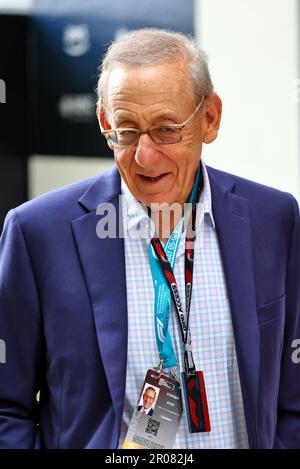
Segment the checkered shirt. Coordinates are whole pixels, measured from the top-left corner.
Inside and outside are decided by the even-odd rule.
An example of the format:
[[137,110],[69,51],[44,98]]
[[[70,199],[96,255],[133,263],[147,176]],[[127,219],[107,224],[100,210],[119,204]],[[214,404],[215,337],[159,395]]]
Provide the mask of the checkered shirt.
[[[204,372],[211,426],[211,433],[190,433],[184,415],[182,416],[173,448],[187,449],[234,448],[249,448],[239,375],[230,307],[212,210],[210,183],[204,163],[202,163],[204,187],[197,205],[197,221],[192,300],[190,314],[190,326],[195,364],[197,369]],[[137,236],[125,236],[125,251],[128,319],[128,349],[125,399],[119,446],[122,446],[133,412],[136,407],[147,369],[157,366],[159,359],[155,337],[154,318],[154,289],[149,260],[148,245],[150,241],[149,220],[145,211],[133,196],[122,180],[122,193],[126,202],[123,206],[123,215],[129,223],[129,233],[139,227],[145,227],[147,235],[142,239],[133,239]],[[177,317],[174,308],[170,316],[169,329],[175,354],[177,358],[180,371],[183,371],[183,346]],[[185,239],[183,234],[180,242],[174,269],[182,303],[185,309],[185,291],[184,268]]]

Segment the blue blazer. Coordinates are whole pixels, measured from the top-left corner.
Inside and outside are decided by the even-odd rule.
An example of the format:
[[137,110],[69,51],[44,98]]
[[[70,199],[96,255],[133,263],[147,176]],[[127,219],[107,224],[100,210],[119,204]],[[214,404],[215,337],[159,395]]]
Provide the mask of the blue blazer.
[[[0,245],[0,337],[6,344],[6,363],[0,363],[0,448],[117,448],[124,401],[127,348],[127,312],[125,268],[123,239],[99,239],[96,235],[96,225],[99,219],[95,209],[100,203],[111,202],[115,207],[118,219],[118,200],[120,192],[120,179],[117,168],[103,174],[42,196],[11,211],[7,217]],[[300,448],[300,365],[292,357],[294,340],[300,338],[300,292],[299,215],[297,203],[290,195],[208,167],[211,185],[213,210],[229,295],[248,435],[251,448]],[[40,403],[37,407],[35,396],[40,389]]]

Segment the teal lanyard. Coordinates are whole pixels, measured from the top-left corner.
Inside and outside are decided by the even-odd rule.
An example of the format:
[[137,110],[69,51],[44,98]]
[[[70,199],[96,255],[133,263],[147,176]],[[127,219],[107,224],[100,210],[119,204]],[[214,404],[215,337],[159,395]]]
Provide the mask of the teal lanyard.
[[[168,329],[169,320],[172,309],[172,300],[169,287],[150,241],[148,248],[151,270],[155,293],[155,302],[154,306],[156,342],[160,358],[164,368],[172,368],[177,366],[177,360],[174,351],[171,338]],[[183,216],[171,234],[164,248],[165,254],[173,271],[183,229],[184,223],[184,216]],[[187,203],[196,203],[197,199],[201,170],[201,164],[200,164],[196,175],[191,194]]]

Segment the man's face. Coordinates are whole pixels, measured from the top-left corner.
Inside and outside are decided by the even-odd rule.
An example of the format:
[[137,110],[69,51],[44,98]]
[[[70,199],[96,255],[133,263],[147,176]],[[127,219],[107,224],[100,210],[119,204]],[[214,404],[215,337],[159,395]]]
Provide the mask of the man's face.
[[146,409],[150,408],[153,404],[155,400],[156,394],[154,390],[152,389],[147,389],[143,395],[143,407]]
[[[195,99],[192,90],[192,83],[187,65],[182,61],[147,67],[135,67],[130,69],[122,66],[115,67],[109,75],[107,95],[109,106],[107,121],[107,128],[135,128],[142,129],[171,124],[179,124],[185,121],[194,111],[198,103]],[[120,173],[130,190],[137,199],[147,205],[165,202],[169,204],[175,202],[184,203],[189,195],[200,160],[202,145],[200,118],[198,114],[182,132],[182,139],[179,143],[163,145],[153,142],[148,134],[141,135],[139,142],[136,146],[121,149],[113,148],[116,162]]]

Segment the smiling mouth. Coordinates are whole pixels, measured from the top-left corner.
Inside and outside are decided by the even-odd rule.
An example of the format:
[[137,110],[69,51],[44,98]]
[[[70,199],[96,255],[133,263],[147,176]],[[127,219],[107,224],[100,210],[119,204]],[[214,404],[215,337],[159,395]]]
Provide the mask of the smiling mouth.
[[142,175],[140,174],[139,176],[143,181],[151,183],[155,183],[160,181],[164,179],[165,177],[169,175],[169,173],[162,173],[162,174],[155,176],[148,176]]

